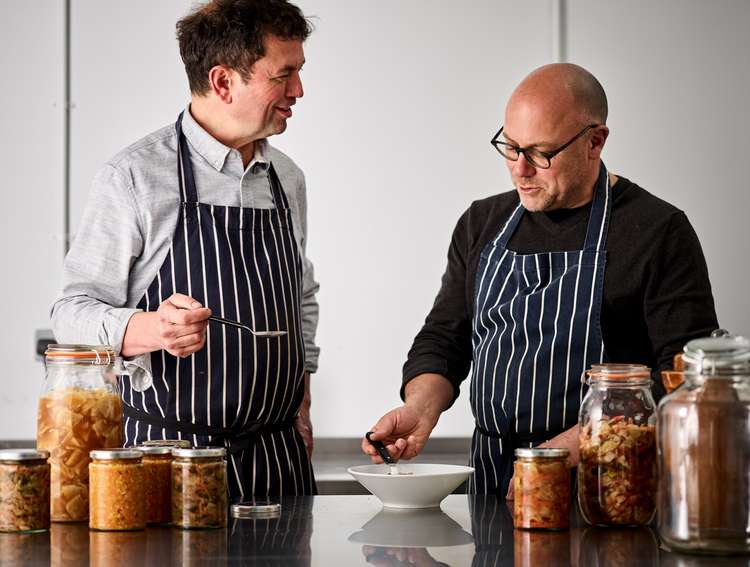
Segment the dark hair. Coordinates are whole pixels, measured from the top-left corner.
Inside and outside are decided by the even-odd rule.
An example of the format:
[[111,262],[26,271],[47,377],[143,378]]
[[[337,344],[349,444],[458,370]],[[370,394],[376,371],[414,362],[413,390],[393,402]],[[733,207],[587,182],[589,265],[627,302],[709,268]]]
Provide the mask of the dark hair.
[[207,93],[210,88],[208,74],[211,68],[217,65],[225,65],[235,70],[247,81],[254,63],[265,55],[264,39],[270,35],[285,40],[306,40],[313,28],[298,7],[285,0],[212,0],[177,22],[176,26],[180,52],[187,75],[191,92],[199,95]]

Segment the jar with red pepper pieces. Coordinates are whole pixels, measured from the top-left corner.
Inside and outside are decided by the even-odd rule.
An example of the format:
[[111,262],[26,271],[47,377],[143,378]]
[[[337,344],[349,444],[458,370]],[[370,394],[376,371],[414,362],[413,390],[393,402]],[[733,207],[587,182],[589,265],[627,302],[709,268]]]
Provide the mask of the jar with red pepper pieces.
[[651,393],[651,376],[649,368],[641,365],[619,364],[593,365],[584,375],[583,381],[590,386],[581,406],[579,417],[579,437],[580,459],[578,467],[578,500],[584,520],[595,525],[633,526],[649,524],[654,517],[657,485],[656,437],[655,433],[656,405]]

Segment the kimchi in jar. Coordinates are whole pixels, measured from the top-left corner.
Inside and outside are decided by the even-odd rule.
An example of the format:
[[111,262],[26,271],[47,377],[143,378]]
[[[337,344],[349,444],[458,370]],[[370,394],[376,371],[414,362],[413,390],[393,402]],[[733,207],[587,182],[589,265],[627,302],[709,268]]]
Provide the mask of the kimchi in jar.
[[37,447],[50,452],[51,480],[51,521],[84,521],[88,519],[89,505],[89,455],[91,450],[119,447],[123,445],[123,431],[122,406],[114,368],[115,354],[106,346],[69,345],[49,345],[46,355],[46,378],[38,410]]
[[514,466],[514,528],[557,530],[569,528],[570,504],[570,470],[567,464],[569,450],[561,448],[520,448],[515,450],[516,460]]
[[173,459],[171,449],[163,446],[141,446],[136,447],[143,455],[142,463],[143,467],[146,516],[146,524],[167,524],[171,522],[171,464]]
[[49,530],[50,525],[49,508],[49,485],[50,471],[48,462],[49,452],[30,449],[0,450],[0,532],[16,532],[29,533]]
[[228,511],[227,496],[227,467],[225,457],[226,452],[224,448],[204,447],[188,449],[173,449],[172,476],[172,521],[175,526],[187,529],[194,528],[226,528]]
[[145,501],[144,478],[141,452],[133,449],[121,449],[117,450],[97,450],[91,452],[90,477],[90,528],[96,530],[136,530],[145,528],[146,519],[145,512]]

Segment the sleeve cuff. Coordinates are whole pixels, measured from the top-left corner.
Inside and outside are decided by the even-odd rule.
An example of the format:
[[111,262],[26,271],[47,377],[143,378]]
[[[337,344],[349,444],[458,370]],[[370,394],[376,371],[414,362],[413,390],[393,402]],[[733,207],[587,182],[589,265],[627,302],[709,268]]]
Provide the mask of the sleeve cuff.
[[126,373],[130,378],[131,387],[137,392],[142,392],[153,386],[153,379],[150,361],[150,353],[140,355],[127,359],[123,359],[123,365]]

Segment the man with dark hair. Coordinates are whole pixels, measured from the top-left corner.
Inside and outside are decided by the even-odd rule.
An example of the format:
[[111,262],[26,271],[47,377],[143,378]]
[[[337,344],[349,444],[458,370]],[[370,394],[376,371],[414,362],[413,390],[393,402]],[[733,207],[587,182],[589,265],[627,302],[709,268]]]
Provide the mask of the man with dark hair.
[[[608,134],[606,96],[598,80],[586,70],[573,64],[553,64],[536,69],[519,84],[506,106],[504,125],[491,141],[505,161],[516,190],[477,201],[462,216],[454,232],[441,288],[421,331],[417,334],[403,369],[402,406],[387,413],[374,425],[372,439],[384,441],[395,458],[412,458],[422,450],[441,413],[452,405],[471,366],[470,402],[475,421],[470,464],[476,469],[468,484],[471,492],[512,495],[514,448],[537,446],[569,448],[573,466],[578,462],[578,413],[584,390],[580,377],[591,365],[605,361],[644,364],[655,370],[653,390],[662,393],[657,370],[671,367],[672,357],[691,339],[707,335],[718,326],[706,265],[698,239],[684,213],[623,177],[608,173],[600,157]],[[377,462],[381,459],[366,440],[361,448]]]
[[[124,404],[126,446],[156,439],[187,438],[195,445],[225,446],[228,451],[228,478],[232,499],[285,494],[313,494],[316,489],[310,458],[312,450],[309,385],[310,373],[316,371],[318,351],[314,341],[318,314],[313,266],[306,257],[306,191],[303,171],[265,139],[285,130],[294,104],[304,93],[299,73],[304,63],[303,43],[312,29],[298,8],[284,0],[214,0],[177,22],[177,36],[192,95],[190,103],[173,124],[152,133],[114,156],[96,175],[90,200],[64,266],[63,289],[51,312],[57,341],[111,345],[125,360],[126,374],[120,382]],[[252,331],[208,321],[212,314],[247,325]]]

